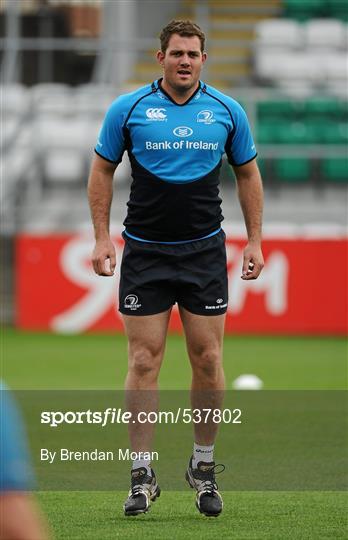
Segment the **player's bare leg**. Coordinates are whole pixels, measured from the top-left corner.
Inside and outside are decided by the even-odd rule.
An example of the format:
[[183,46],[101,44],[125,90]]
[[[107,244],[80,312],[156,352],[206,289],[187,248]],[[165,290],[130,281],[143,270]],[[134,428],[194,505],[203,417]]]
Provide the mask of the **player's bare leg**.
[[[128,372],[125,384],[127,410],[132,412],[132,416],[135,421],[128,424],[128,428],[132,452],[151,452],[154,432],[154,424],[138,422],[136,419],[139,412],[149,412],[158,410],[158,402],[157,381],[164,354],[166,337],[171,309],[166,312],[149,316],[123,316],[126,334],[128,339]],[[155,500],[160,493],[154,473],[150,466],[150,461],[143,456],[133,462],[131,477],[131,489],[124,508],[126,515],[137,515],[147,511],[151,500]]]
[[213,457],[214,443],[218,430],[219,424],[213,421],[213,415],[211,411],[205,419],[206,410],[222,409],[225,381],[222,362],[222,355],[225,315],[209,316],[202,316],[193,314],[180,307],[180,312],[185,332],[187,348],[192,368],[191,403],[192,409],[202,409],[202,421],[194,424],[194,435],[195,439],[194,452],[187,469],[186,478],[190,485],[197,490],[197,496],[196,503],[198,510],[208,516],[218,516],[222,510],[222,499],[215,481],[215,470],[216,466]]
[[[225,382],[222,361],[223,335],[224,333],[225,315],[209,316],[202,316],[193,314],[180,307],[180,312],[186,337],[187,348],[192,368],[191,403],[193,408],[220,408],[222,405]],[[200,423],[194,424],[194,429],[195,441],[199,444],[206,445],[213,444],[218,430],[218,423],[212,422],[209,416],[207,423]]]
[[[128,339],[128,371],[125,383],[126,397],[128,410],[135,414],[141,411],[149,412],[157,409],[158,400],[157,381],[164,354],[166,337],[170,314],[170,309],[166,312],[148,316],[123,316],[126,334]],[[129,433],[132,451],[150,451],[151,447],[154,425],[146,423],[142,424],[137,422],[129,424]]]

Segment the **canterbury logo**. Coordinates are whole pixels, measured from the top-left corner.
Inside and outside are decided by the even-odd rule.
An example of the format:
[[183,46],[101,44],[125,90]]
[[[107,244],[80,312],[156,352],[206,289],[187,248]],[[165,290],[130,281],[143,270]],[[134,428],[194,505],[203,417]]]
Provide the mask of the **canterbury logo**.
[[167,116],[165,113],[166,109],[162,108],[150,108],[146,110],[146,115],[149,121],[150,120],[158,121],[162,121],[166,120]]

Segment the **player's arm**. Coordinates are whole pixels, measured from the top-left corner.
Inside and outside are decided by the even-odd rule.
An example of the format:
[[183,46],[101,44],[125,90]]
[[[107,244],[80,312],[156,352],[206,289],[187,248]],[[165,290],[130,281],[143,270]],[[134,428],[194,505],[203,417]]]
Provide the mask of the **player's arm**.
[[[88,198],[94,229],[96,244],[92,256],[92,262],[94,270],[98,275],[105,276],[112,276],[116,265],[116,255],[115,248],[110,238],[109,226],[110,224],[110,214],[113,192],[113,176],[116,168],[116,164],[110,162],[96,154],[92,163],[88,183]],[[109,260],[109,266],[105,263]]]
[[2,518],[2,522],[0,534],[1,540],[47,540],[49,536],[47,525],[43,517],[40,513],[33,496],[29,493],[17,491],[3,493],[0,496],[0,503]]
[[255,158],[251,161],[241,166],[234,166],[234,170],[236,177],[239,199],[243,214],[248,236],[248,243],[244,249],[244,253],[242,273],[242,279],[246,280],[255,279],[258,277],[264,265],[264,261],[261,248],[262,221],[263,205],[263,192],[261,176]]

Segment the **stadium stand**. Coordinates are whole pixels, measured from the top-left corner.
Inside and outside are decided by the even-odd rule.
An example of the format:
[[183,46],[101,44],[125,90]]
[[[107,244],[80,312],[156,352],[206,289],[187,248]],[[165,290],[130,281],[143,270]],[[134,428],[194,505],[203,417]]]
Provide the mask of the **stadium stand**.
[[[321,193],[326,186],[346,184],[348,175],[346,170],[348,109],[347,92],[348,27],[343,3],[325,0],[273,0],[229,2],[207,0],[204,4],[208,39],[209,60],[204,73],[205,80],[241,101],[249,116],[256,138],[266,187],[273,195],[273,188],[288,186],[319,188]],[[84,193],[92,151],[104,113],[115,97],[158,76],[158,70],[153,60],[154,50],[144,49],[133,69],[138,78],[129,79],[125,87],[117,88],[111,84],[90,82],[77,86],[56,82],[41,82],[30,87],[19,84],[3,85],[1,89],[3,124],[1,144],[1,164],[4,178],[2,196],[5,202],[3,208],[8,226],[20,227],[20,217],[24,224],[38,219],[36,208],[40,208],[42,226],[56,227],[56,217],[64,228],[86,220],[87,208]],[[125,156],[117,172],[120,200],[124,198],[122,186],[129,186],[131,169]],[[194,0],[184,0],[176,17],[194,17],[199,3]],[[231,173],[224,163],[222,170],[222,185],[231,185]],[[66,200],[76,197],[76,212],[68,214]]]
[[[348,59],[348,3],[339,0],[174,0],[170,4],[173,17],[197,20],[206,31],[209,60],[204,68],[203,79],[237,99],[247,111],[257,143],[258,159],[266,190],[266,222],[347,224],[346,190],[348,179],[347,143],[348,135],[347,63]],[[119,95],[149,82],[160,75],[154,57],[158,31],[168,19],[169,6],[163,14],[160,10],[139,23],[139,31],[151,26],[151,36],[141,32],[146,44],[134,37],[132,44],[137,51],[130,69],[133,73],[125,83],[110,84],[109,74],[116,68],[119,51],[114,44],[115,32],[113,27],[98,34],[96,16],[88,17],[94,29],[81,49],[68,50],[67,42],[74,34],[79,41],[82,35],[77,27],[71,34],[72,20],[51,35],[60,39],[61,50],[25,50],[25,43],[16,58],[18,73],[11,69],[11,62],[2,62],[2,73],[13,73],[0,87],[2,126],[0,146],[2,187],[1,196],[2,241],[6,244],[3,255],[6,278],[0,287],[5,303],[6,320],[11,318],[12,262],[14,254],[10,236],[18,231],[57,232],[76,230],[90,224],[86,193],[87,173],[99,127],[107,107]],[[116,193],[112,219],[120,222],[124,216],[131,178],[129,159],[125,155],[117,170]],[[226,222],[238,220],[240,211],[234,191],[233,172],[224,160],[222,167],[221,184]],[[38,37],[41,21],[48,20],[51,10],[46,10],[45,19],[37,13],[24,14],[19,27],[34,39]],[[6,18],[0,7],[0,23],[5,30]],[[143,3],[139,0],[138,12],[144,14]],[[72,9],[75,2],[63,9],[65,14]],[[105,3],[111,11],[117,3]],[[45,73],[48,57],[53,61]],[[83,0],[76,9],[83,11]],[[82,15],[78,20],[85,25]]]
[[256,26],[255,55],[255,74],[261,84],[271,84],[275,85],[285,81],[304,81],[313,86],[324,87],[328,85],[347,85],[348,67],[348,56],[347,25],[338,20],[323,19],[311,20],[302,24],[298,22],[283,19],[264,20]]
[[[273,156],[270,165],[271,174],[280,182],[292,182],[297,185],[313,180],[315,185],[322,187],[326,183],[348,183],[347,154],[348,130],[347,124],[348,53],[348,27],[345,14],[346,9],[342,9],[344,2],[332,2],[325,0],[284,0],[284,18],[275,18],[259,22],[255,28],[254,59],[255,77],[258,85],[274,89],[274,98],[257,102],[257,132],[259,144],[272,145],[279,150],[286,145],[292,155]],[[307,148],[307,156],[301,155],[300,148]],[[327,155],[328,151],[337,151],[337,155]]]

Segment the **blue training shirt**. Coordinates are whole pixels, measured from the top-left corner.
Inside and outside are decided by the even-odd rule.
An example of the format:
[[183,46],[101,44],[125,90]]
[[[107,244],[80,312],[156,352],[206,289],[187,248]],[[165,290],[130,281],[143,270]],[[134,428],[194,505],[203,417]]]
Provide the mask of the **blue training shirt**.
[[223,154],[226,153],[230,163],[235,166],[243,165],[254,159],[257,155],[246,114],[240,105],[232,98],[201,82],[195,93],[184,104],[178,104],[162,89],[160,79],[129,94],[122,95],[112,103],[106,114],[95,149],[96,153],[108,161],[118,164],[122,159],[123,152],[127,150],[131,165],[133,177],[127,215],[124,224],[128,235],[144,240],[158,242],[183,242],[208,236],[218,232],[223,219],[219,194],[219,175]]

